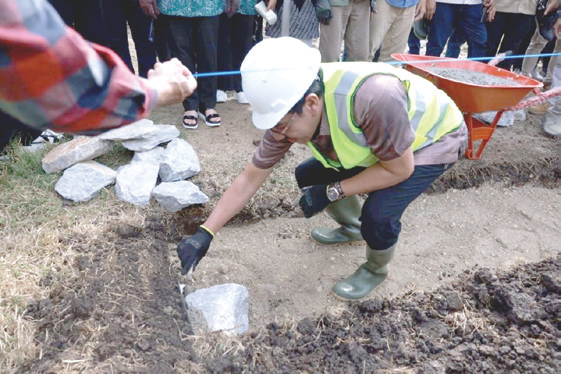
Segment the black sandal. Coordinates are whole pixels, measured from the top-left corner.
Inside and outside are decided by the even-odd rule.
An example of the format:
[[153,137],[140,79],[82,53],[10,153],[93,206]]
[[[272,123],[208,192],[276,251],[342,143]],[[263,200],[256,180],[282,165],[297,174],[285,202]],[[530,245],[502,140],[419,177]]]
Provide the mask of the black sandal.
[[214,119],[219,118],[220,120],[220,115],[217,113],[215,113],[209,114],[205,116],[203,113],[199,112],[199,117],[204,120],[207,126],[212,127],[216,127],[221,125],[221,120],[217,121],[211,121]]
[[[198,119],[196,115],[192,115],[184,114],[183,119],[183,127],[187,129],[193,129],[193,130],[198,128]],[[186,123],[186,121],[190,121],[191,123]],[[191,121],[194,121],[194,124],[190,124],[193,122]]]

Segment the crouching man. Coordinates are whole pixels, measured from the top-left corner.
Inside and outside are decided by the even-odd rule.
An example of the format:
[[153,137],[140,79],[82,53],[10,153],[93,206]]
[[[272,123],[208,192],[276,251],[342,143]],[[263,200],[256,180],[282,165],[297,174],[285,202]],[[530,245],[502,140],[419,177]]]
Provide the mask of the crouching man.
[[[324,210],[341,226],[334,229],[316,228],[311,233],[312,239],[322,244],[338,244],[362,240],[366,242],[366,261],[350,276],[334,285],[332,291],[339,299],[354,300],[364,298],[387,277],[387,264],[393,259],[401,227],[400,219],[407,206],[429,187],[431,183],[456,162],[467,141],[467,131],[462,114],[449,97],[426,80],[403,70],[379,63],[351,62],[321,64],[319,52],[296,39],[286,37],[262,41],[248,53],[241,67],[243,89],[253,109],[253,121],[256,127],[266,131],[253,159],[225,192],[208,218],[195,235],[182,239],[177,249],[181,261],[183,274],[194,268],[206,253],[216,232],[241,210],[270,175],[274,166],[294,143],[306,144],[314,155],[296,168],[296,180],[303,193],[299,203],[307,219]],[[360,193],[369,195],[361,207],[359,198]]]

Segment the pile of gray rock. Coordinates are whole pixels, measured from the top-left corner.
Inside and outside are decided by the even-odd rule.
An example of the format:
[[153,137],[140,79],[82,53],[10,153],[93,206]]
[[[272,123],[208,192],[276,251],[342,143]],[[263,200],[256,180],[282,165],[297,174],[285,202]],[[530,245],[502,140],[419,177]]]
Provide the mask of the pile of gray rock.
[[[64,172],[54,188],[64,198],[77,202],[87,201],[95,197],[101,189],[114,184],[118,199],[140,206],[147,206],[153,198],[168,211],[175,212],[193,204],[208,203],[208,197],[194,184],[187,180],[200,172],[200,163],[192,146],[186,141],[179,138],[180,131],[173,125],[156,125],[147,118],[94,137],[80,136],[51,150],[42,160],[42,167],[46,173]],[[92,160],[112,150],[115,142],[120,142],[123,147],[135,152],[130,163],[115,170]]]

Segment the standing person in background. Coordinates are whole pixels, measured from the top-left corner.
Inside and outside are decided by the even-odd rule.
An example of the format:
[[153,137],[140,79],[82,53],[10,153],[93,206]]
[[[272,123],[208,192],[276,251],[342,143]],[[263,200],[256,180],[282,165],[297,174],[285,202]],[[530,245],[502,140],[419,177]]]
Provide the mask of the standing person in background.
[[[561,136],[561,98],[557,96],[551,99],[553,105],[548,109],[542,121],[543,130],[549,135],[557,137]],[[554,64],[552,75],[552,88],[561,87],[561,58],[556,58]],[[559,40],[561,40],[561,6],[559,6],[557,12],[558,17],[553,27],[554,34],[559,44]]]
[[45,0],[2,0],[0,4],[0,59],[0,81],[8,84],[0,84],[0,111],[27,125],[41,130],[50,129],[61,132],[92,134],[127,124],[146,117],[154,107],[177,103],[193,93],[196,87],[196,82],[190,71],[176,59],[163,63],[158,63],[148,73],[147,79],[135,76],[113,51],[101,46],[87,42],[74,30],[66,26],[53,7]]
[[153,28],[152,19],[143,12],[140,7],[139,0],[103,0],[103,4],[107,30],[109,38],[110,46],[123,60],[127,65],[134,72],[131,56],[129,50],[127,23],[130,29],[136,52],[138,67],[137,74],[145,78],[149,70],[153,67],[156,62],[156,51],[154,41]]
[[[531,32],[532,25],[535,21],[535,18],[538,0],[495,0],[496,13],[494,20],[486,23],[488,38],[486,52],[486,57],[493,57],[499,53],[510,51],[515,55],[521,55],[525,53],[520,47],[527,34]],[[514,63],[514,59],[505,59],[496,66],[510,70]],[[549,0],[546,9],[546,14],[556,9],[558,4],[558,0]]]
[[[228,0],[225,12],[220,17],[218,48],[218,71],[239,71],[242,61],[253,45],[253,36],[255,17],[257,14],[255,7],[257,0],[250,0],[232,1]],[[243,93],[241,83],[241,76],[237,74],[229,76],[218,76],[217,83],[218,88],[216,98],[218,102],[227,102],[226,90],[235,90],[236,93],[235,98],[240,104],[249,104]]]
[[110,48],[109,36],[107,31],[102,1],[105,0],[82,0],[79,2],[75,0],[48,0],[56,10],[68,26],[72,27],[87,40]]
[[[287,1],[292,1],[291,7],[289,36],[296,38],[301,40],[312,48],[312,41],[319,37],[319,22],[315,12],[316,0],[284,0]],[[277,38],[281,36],[281,32],[283,8],[283,0],[268,0],[267,9],[273,9],[278,16],[278,21],[272,25],[266,24],[266,35],[270,37]]]
[[[171,57],[176,57],[190,70],[198,73],[217,72],[217,52],[219,24],[219,15],[225,11],[225,2],[221,0],[192,1],[188,0],[142,0],[141,5],[144,12],[151,17],[163,18],[169,27],[169,50]],[[184,112],[182,120],[185,129],[198,129],[198,117],[202,118],[209,127],[221,126],[221,118],[215,109],[216,103],[217,78],[213,76],[198,79],[198,87],[194,94],[183,101]]]
[[424,18],[426,0],[378,0],[376,4],[376,11],[372,13],[370,21],[370,27],[369,52],[368,61],[373,61],[375,53],[381,48],[378,61],[385,62],[392,60],[391,53],[403,53],[407,45],[408,38],[414,21],[419,21]]
[[321,53],[322,62],[331,62],[340,61],[343,40],[345,44],[346,61],[367,61],[369,53],[368,49],[369,45],[368,34],[371,9],[371,0],[316,0],[316,12],[320,25],[320,38],[319,49]]
[[427,18],[432,20],[427,46],[426,55],[440,57],[448,40],[452,34],[454,29],[459,29],[458,31],[465,36],[469,46],[468,53],[468,57],[486,57],[487,32],[484,23],[485,18],[490,22],[494,16],[494,0],[436,0],[436,7],[433,15],[428,14]]

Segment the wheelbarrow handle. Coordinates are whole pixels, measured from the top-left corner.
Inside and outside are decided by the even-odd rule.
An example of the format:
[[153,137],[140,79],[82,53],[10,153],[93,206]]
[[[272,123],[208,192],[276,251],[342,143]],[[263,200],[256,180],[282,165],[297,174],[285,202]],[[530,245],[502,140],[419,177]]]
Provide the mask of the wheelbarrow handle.
[[561,87],[557,87],[535,96],[529,99],[522,101],[516,105],[509,108],[505,109],[505,111],[515,111],[532,106],[534,106],[545,102],[549,99],[553,97],[561,95]]

